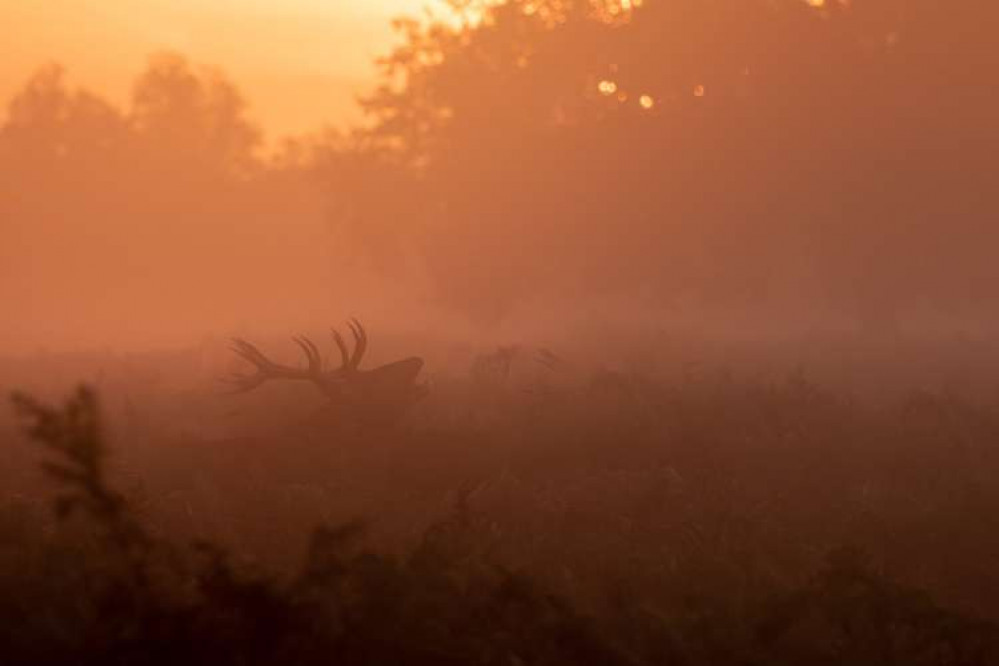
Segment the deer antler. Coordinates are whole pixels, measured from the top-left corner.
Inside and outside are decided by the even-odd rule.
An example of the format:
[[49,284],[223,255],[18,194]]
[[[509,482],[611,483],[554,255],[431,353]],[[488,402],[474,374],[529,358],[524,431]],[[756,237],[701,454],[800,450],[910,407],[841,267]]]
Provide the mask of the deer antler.
[[347,322],[348,329],[349,328],[354,339],[354,347],[353,352],[349,352],[347,345],[340,333],[335,329],[331,329],[332,336],[340,352],[342,361],[340,370],[348,372],[357,372],[362,359],[367,347],[367,337],[366,332],[361,324],[356,319],[352,319]]
[[278,364],[269,359],[254,345],[240,338],[232,338],[230,349],[239,356],[254,366],[257,371],[251,375],[235,373],[222,380],[233,387],[234,392],[240,393],[252,390],[270,379],[299,379],[312,381],[321,385],[323,381],[321,355],[315,344],[305,336],[291,338],[303,350],[309,367],[305,370]]
[[350,366],[352,370],[358,370],[359,366],[367,347],[367,334],[360,322],[355,319],[351,319],[348,323],[355,340],[355,346],[354,351],[350,359]]
[[341,365],[340,370],[346,369],[349,365],[349,357],[350,355],[348,349],[344,340],[340,334],[336,329],[331,329],[331,331],[334,341],[338,348],[341,355]]

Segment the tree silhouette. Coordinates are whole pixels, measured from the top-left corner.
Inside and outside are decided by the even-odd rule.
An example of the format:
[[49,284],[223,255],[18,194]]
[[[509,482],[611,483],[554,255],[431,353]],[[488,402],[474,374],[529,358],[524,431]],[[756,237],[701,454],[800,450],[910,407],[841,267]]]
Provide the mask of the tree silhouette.
[[371,237],[392,239],[422,258],[446,301],[489,322],[517,303],[541,295],[639,294],[662,306],[682,296],[707,303],[792,305],[811,300],[870,320],[929,301],[941,307],[980,303],[989,262],[980,242],[993,208],[983,178],[998,133],[989,119],[999,107],[994,86],[987,86],[987,66],[998,60],[983,24],[997,11],[988,4],[882,0],[861,3],[782,1],[688,0],[657,2],[510,0],[504,3],[454,2],[460,20],[398,21],[403,44],[382,61],[383,85],[364,102],[374,125],[368,139],[396,157],[381,162],[388,181],[412,180],[405,211],[385,216],[379,188],[368,193],[332,184],[336,196],[355,200],[354,210],[371,212],[350,222]]
[[[127,109],[72,87],[56,65],[41,69],[16,96],[0,132],[0,210],[8,230],[0,254],[5,298],[32,293],[24,321],[49,308],[82,320],[93,320],[84,304],[98,294],[120,312],[134,311],[149,293],[159,293],[194,321],[228,308],[230,320],[262,298],[285,307],[289,285],[312,284],[315,298],[329,299],[336,271],[379,275],[389,293],[426,295],[482,324],[494,324],[519,306],[627,299],[655,309],[684,306],[804,315],[809,310],[847,314],[866,326],[883,328],[907,312],[924,309],[973,318],[994,301],[995,265],[988,240],[997,210],[989,176],[999,144],[999,94],[990,74],[999,63],[990,28],[999,10],[988,2],[741,0],[452,0],[450,17],[396,21],[402,43],[381,61],[380,86],[363,101],[369,122],[348,132],[297,138],[271,158],[237,88],[220,73],[172,54],[155,55],[137,80]],[[315,173],[326,188],[322,203],[313,196]],[[218,257],[227,257],[231,271],[217,271]],[[324,205],[332,236],[318,219]]]
[[42,67],[12,100],[6,122],[0,125],[0,212],[4,220],[4,242],[0,244],[0,298],[16,304],[15,326],[6,334],[14,344],[28,344],[39,331],[88,344],[104,344],[137,316],[173,337],[182,328],[234,326],[235,320],[266,302],[281,310],[302,310],[285,298],[292,285],[318,300],[330,291],[327,275],[329,239],[314,190],[299,165],[270,163],[263,153],[262,134],[250,120],[240,93],[219,71],[198,67],[175,53],[154,56],[136,82],[130,105],[122,109],[90,92],[72,88],[61,66]]
[[261,132],[246,119],[246,104],[240,93],[219,71],[207,68],[196,71],[183,56],[172,53],[155,55],[134,86],[130,119],[139,139],[149,150],[173,157],[185,169],[190,168],[193,160],[200,161],[205,168],[242,173],[254,166],[255,154],[261,143]]

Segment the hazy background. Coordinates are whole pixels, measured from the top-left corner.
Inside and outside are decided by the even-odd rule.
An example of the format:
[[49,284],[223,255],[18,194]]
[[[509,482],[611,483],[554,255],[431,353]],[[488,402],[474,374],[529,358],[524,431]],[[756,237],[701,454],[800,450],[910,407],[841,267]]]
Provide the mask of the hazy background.
[[[626,322],[649,329],[692,325],[733,334],[989,335],[996,310],[994,157],[997,153],[997,50],[988,27],[998,12],[992,3],[970,1],[945,6],[925,0],[553,2],[457,3],[445,20],[419,18],[421,2],[126,2],[0,3],[8,36],[0,72],[0,93],[9,101],[0,134],[0,297],[6,305],[0,345],[5,352],[188,345],[211,336],[314,330],[350,314],[406,331],[452,326],[501,340],[505,337],[575,337]],[[388,18],[400,12],[417,16],[391,26]]]
[[[978,0],[453,0],[446,20],[419,15],[419,3],[150,0],[1,2],[3,111],[0,135],[0,394],[24,391],[0,415],[0,647],[10,663],[146,663],[327,663],[332,653],[348,663],[999,664],[999,361],[996,157],[999,153],[999,3]],[[328,329],[356,316],[372,337],[358,372],[307,376],[291,335],[310,335],[331,371],[340,359]],[[254,386],[253,363],[283,378],[234,394],[218,382],[232,371]],[[274,369],[246,346],[226,347],[229,336],[244,337],[286,369]]]
[[388,50],[393,42],[389,20],[401,13],[418,13],[426,3],[422,0],[171,0],[112,0],[96,3],[68,0],[33,2],[1,0],[0,11],[6,30],[3,61],[0,65],[0,97],[6,102],[15,94],[29,72],[52,60],[69,66],[74,82],[99,92],[118,105],[127,102],[133,80],[150,53],[163,50],[181,51],[196,60],[222,66],[253,102],[255,117],[274,133],[306,132],[328,123],[341,124],[360,118],[354,97],[369,87],[374,74],[373,59]]

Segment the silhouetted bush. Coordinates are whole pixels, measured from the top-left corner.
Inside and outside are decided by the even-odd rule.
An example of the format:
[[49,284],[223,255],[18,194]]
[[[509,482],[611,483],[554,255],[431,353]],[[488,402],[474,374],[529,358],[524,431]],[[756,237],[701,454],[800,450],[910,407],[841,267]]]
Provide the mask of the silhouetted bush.
[[[999,663],[999,632],[995,625],[941,609],[928,595],[895,583],[855,548],[835,550],[818,572],[792,585],[775,579],[753,592],[731,588],[713,592],[707,580],[695,580],[679,604],[649,603],[647,592],[629,591],[626,579],[612,602],[586,614],[534,577],[508,571],[489,555],[489,523],[470,506],[476,488],[467,485],[457,494],[452,516],[433,527],[404,555],[379,555],[362,547],[364,528],[359,522],[315,531],[303,564],[289,575],[273,577],[235,563],[223,548],[203,542],[182,550],[150,534],[127,499],[109,485],[101,421],[94,392],[82,388],[60,409],[19,394],[13,399],[31,438],[55,455],[43,468],[61,490],[55,501],[56,531],[44,535],[31,528],[4,531],[10,551],[24,559],[3,559],[0,636],[6,663],[195,664],[349,663],[452,664],[640,664],[644,663],[715,664],[982,664]],[[714,544],[697,553],[704,561],[724,555]],[[796,399],[823,400],[795,390]]]

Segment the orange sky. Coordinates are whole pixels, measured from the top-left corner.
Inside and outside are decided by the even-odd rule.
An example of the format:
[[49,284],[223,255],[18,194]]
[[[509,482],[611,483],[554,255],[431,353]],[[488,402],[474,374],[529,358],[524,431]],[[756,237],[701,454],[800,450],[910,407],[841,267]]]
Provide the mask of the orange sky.
[[388,49],[395,39],[387,22],[399,14],[415,14],[435,0],[0,0],[0,21],[4,34],[3,57],[0,61],[0,101],[4,104],[40,64],[54,60],[67,66],[72,82],[95,89],[119,102],[126,99],[131,80],[143,67],[147,54],[166,49],[181,51],[196,62],[220,65],[240,87],[252,103],[252,115],[274,133],[289,133],[312,130],[327,122],[342,124],[358,117],[353,98],[370,83],[373,72],[371,60]]

